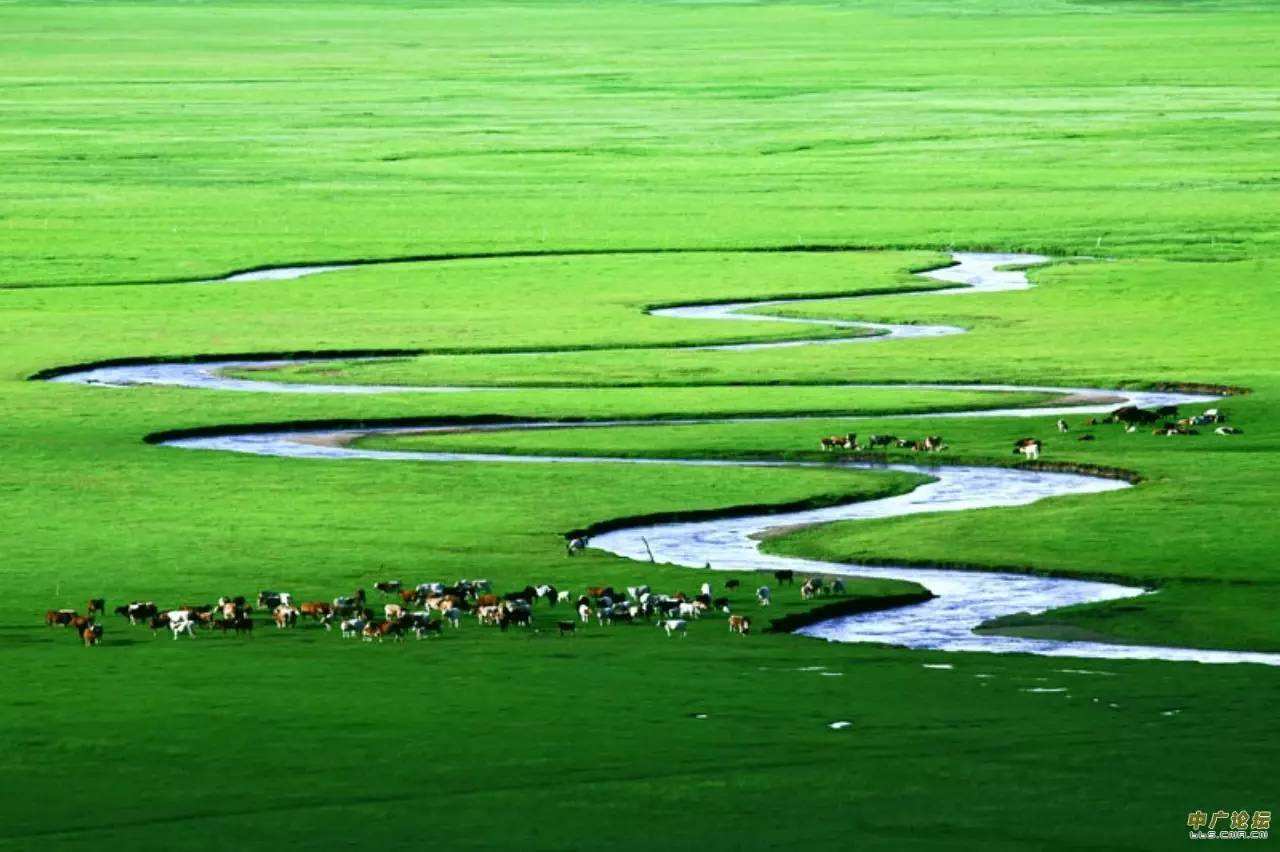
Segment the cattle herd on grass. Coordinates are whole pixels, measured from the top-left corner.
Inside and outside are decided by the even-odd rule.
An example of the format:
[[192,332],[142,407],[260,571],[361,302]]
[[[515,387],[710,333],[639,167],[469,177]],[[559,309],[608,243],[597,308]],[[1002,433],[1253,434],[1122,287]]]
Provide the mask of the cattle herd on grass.
[[[407,585],[395,580],[376,582],[373,588],[382,600],[372,606],[364,589],[329,600],[296,601],[288,591],[261,591],[251,603],[245,596],[223,597],[213,604],[187,604],[164,608],[151,601],[135,601],[115,607],[113,612],[134,627],[150,629],[154,637],[168,631],[175,641],[184,636],[194,639],[200,630],[251,637],[255,628],[255,614],[265,613],[276,630],[288,631],[310,623],[345,638],[360,638],[367,642],[402,641],[411,634],[418,639],[440,636],[447,630],[460,630],[464,621],[473,617],[478,625],[506,632],[513,628],[534,629],[536,605],[542,604],[539,622],[551,615],[557,636],[575,636],[580,628],[594,624],[604,628],[620,624],[651,624],[672,636],[686,637],[689,623],[723,613],[730,632],[744,636],[751,634],[751,617],[731,612],[730,598],[716,593],[712,581],[704,581],[696,595],[655,593],[648,585],[617,587],[598,584],[578,594],[546,583],[495,594],[488,579],[460,580],[450,585],[438,581]],[[88,646],[97,645],[102,639],[106,600],[97,597],[89,601],[84,615],[70,609],[47,610],[45,625],[69,628]],[[845,588],[840,578],[806,577],[800,591],[804,601],[825,594],[844,594]],[[769,607],[772,601],[771,587],[763,585],[754,590],[757,607]],[[774,580],[781,585],[795,585],[794,571],[774,571]],[[723,583],[723,592],[741,589],[741,580],[730,578]],[[561,618],[555,614],[559,606],[571,607],[573,615]]]
[[[1218,408],[1211,408],[1197,414],[1180,418],[1178,406],[1165,406],[1153,409],[1144,409],[1134,406],[1122,406],[1103,418],[1091,418],[1083,423],[1085,428],[1113,424],[1122,425],[1127,433],[1137,432],[1141,427],[1152,427],[1152,434],[1160,436],[1189,436],[1199,434],[1198,426],[1215,426],[1214,434],[1221,436],[1241,435],[1243,430],[1225,423],[1226,417]],[[941,436],[928,436],[922,439],[905,439],[892,435],[870,434],[863,444],[855,433],[820,438],[819,445],[823,452],[847,451],[856,452],[897,449],[905,449],[917,452],[940,452],[948,449]],[[1038,460],[1044,448],[1044,440],[1034,437],[1025,437],[1013,442],[1013,454],[1022,456],[1027,460]],[[1089,442],[1098,440],[1095,432],[1085,432],[1077,436],[1078,441]],[[1065,419],[1058,419],[1055,425],[1059,433],[1069,433],[1070,427]]]
[[[752,623],[747,616],[731,613],[728,597],[717,597],[710,582],[703,582],[697,595],[655,593],[646,585],[622,587],[591,586],[581,595],[543,583],[496,595],[487,579],[460,580],[450,586],[438,581],[407,587],[395,580],[376,582],[373,589],[382,596],[381,619],[368,602],[365,589],[329,600],[295,602],[289,592],[261,591],[251,606],[244,596],[222,597],[214,604],[187,604],[165,609],[150,601],[134,601],[113,609],[133,626],[146,625],[156,635],[167,629],[175,640],[203,629],[238,635],[252,635],[255,612],[266,612],[277,630],[288,630],[310,622],[331,631],[336,623],[340,637],[382,642],[386,639],[403,641],[409,633],[420,639],[459,629],[465,617],[474,617],[478,624],[502,630],[533,627],[535,603],[543,602],[549,611],[561,604],[571,605],[578,618],[556,619],[557,636],[575,636],[580,625],[655,624],[669,636],[686,636],[689,622],[720,612],[728,616],[729,631],[748,636]],[[1125,405],[1103,418],[1090,418],[1084,427],[1120,424],[1129,434],[1153,425],[1152,434],[1165,436],[1196,435],[1200,426],[1215,426],[1214,433],[1223,436],[1242,434],[1217,407],[1183,418],[1174,405],[1149,410]],[[106,601],[97,597],[88,601],[84,615],[72,609],[47,610],[45,625],[68,628],[88,647],[102,641]],[[909,441],[889,435],[870,435],[864,447],[854,434],[821,438],[823,451],[902,448],[922,452],[939,452],[947,449],[940,435]],[[805,601],[822,594],[842,594],[843,581],[810,576],[800,588]],[[1027,437],[1014,442],[1014,454],[1038,460],[1044,445],[1039,438]],[[576,533],[567,539],[567,555],[572,556],[587,548],[587,536]],[[773,600],[770,587],[756,588],[756,605],[767,608]],[[781,569],[774,574],[778,584],[793,584],[794,572]],[[741,582],[733,578],[723,583],[726,591],[737,590]],[[1059,433],[1070,432],[1069,424],[1061,418],[1056,423]],[[1084,432],[1077,440],[1096,441],[1094,432]]]

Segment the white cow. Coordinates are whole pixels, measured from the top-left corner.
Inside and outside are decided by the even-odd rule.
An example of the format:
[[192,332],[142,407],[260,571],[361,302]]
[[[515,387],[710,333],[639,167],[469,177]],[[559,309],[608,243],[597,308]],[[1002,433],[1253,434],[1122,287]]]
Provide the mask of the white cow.
[[591,612],[590,605],[583,603],[578,606],[578,613],[581,620],[584,624],[589,622]]
[[701,609],[696,603],[686,602],[680,602],[678,609],[678,613],[682,618],[697,619],[701,614]]
[[687,637],[687,621],[680,619],[668,619],[660,622],[658,626],[664,628],[668,638],[677,632],[683,638]]
[[345,619],[340,622],[341,637],[345,638],[353,638],[359,636],[365,627],[366,622],[360,618]]
[[182,611],[176,611],[176,614],[181,614],[181,618],[174,618],[175,613],[170,613],[169,626],[173,634],[174,641],[178,639],[180,635],[184,633],[194,639],[194,622],[187,615],[187,611]]

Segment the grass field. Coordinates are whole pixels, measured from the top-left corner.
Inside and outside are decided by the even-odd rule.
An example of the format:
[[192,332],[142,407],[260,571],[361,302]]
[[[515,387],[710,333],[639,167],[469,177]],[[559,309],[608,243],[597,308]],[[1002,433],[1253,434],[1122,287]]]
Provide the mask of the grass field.
[[[40,622],[44,609],[143,598],[176,604],[279,586],[302,598],[330,598],[388,576],[417,580],[486,576],[500,587],[637,583],[693,590],[700,574],[591,553],[565,559],[563,531],[624,516],[886,496],[919,483],[912,475],[840,470],[309,462],[177,450],[143,443],[149,433],[222,424],[477,415],[588,419],[820,414],[813,420],[370,439],[378,447],[814,460],[817,436],[854,430],[946,435],[946,460],[1008,465],[1014,437],[1045,435],[1048,460],[1124,468],[1142,477],[1136,488],[1028,506],[825,526],[770,539],[767,549],[835,561],[900,561],[1114,578],[1159,589],[1140,599],[1007,619],[991,628],[1025,635],[1280,651],[1274,508],[1280,461],[1277,314],[1277,19],[1269,3],[980,0],[790,4],[670,3],[223,3],[3,3],[0,12],[0,424],[0,666],[0,849],[185,847],[574,848],[1167,848],[1182,843],[1189,810],[1275,810],[1279,678],[1271,668],[938,653],[822,643],[782,634],[729,635],[722,618],[695,624],[684,641],[639,626],[504,634],[475,627],[403,647],[344,642],[318,628],[176,642],[109,618],[104,646],[91,650]],[[1243,436],[1169,439],[1098,426],[1092,444],[1054,433],[1049,420],[905,418],[901,415],[1043,401],[1043,395],[846,386],[906,382],[1148,387],[1196,382],[1247,389],[1222,403]],[[325,396],[78,387],[26,380],[48,368],[113,359],[382,349],[410,353],[377,363],[344,357],[272,373],[291,382],[496,386],[476,393]],[[645,317],[655,304],[829,296],[790,315],[963,325],[970,333],[946,338],[748,351],[677,351],[678,346],[815,337],[815,327]],[[951,249],[1040,250],[1067,259],[1032,272],[1032,291],[958,297],[903,295]],[[550,255],[370,265],[293,282],[112,285],[209,277],[265,264],[512,252]],[[862,579],[849,592],[874,597],[916,591],[907,584]],[[778,592],[774,615],[804,610],[796,592]],[[701,251],[560,256],[630,248]],[[756,251],[821,245],[850,251]]]

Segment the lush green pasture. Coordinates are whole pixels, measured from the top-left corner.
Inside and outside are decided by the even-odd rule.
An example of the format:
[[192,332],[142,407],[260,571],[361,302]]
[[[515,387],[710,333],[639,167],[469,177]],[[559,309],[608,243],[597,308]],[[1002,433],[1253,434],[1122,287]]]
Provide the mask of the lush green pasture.
[[[1268,3],[981,0],[786,4],[271,4],[211,3],[0,4],[0,453],[0,734],[0,848],[272,847],[471,848],[1166,848],[1181,842],[1188,810],[1275,810],[1274,669],[925,653],[729,631],[719,615],[670,640],[653,627],[590,627],[561,640],[541,607],[536,631],[464,630],[402,647],[345,641],[317,627],[174,642],[111,617],[100,649],[42,625],[42,611],[100,596],[175,604],[274,587],[325,599],[394,575],[408,581],[486,576],[502,590],[539,580],[576,590],[597,582],[693,591],[701,573],[563,550],[563,531],[623,516],[886,496],[919,483],[912,475],[840,470],[293,461],[145,445],[150,432],[225,424],[478,415],[601,419],[813,414],[805,420],[379,439],[380,446],[813,460],[818,436],[848,431],[947,436],[945,461],[1013,464],[1009,442],[1027,433],[1047,437],[1047,460],[1122,467],[1143,477],[1135,489],[1030,506],[798,531],[765,546],[824,559],[914,561],[1122,578],[1160,589],[1140,600],[1010,620],[998,629],[1028,634],[1250,649],[1280,649],[1274,515],[1280,387],[1277,375],[1276,16]],[[849,383],[974,382],[1110,386],[1207,381],[1251,390],[1222,404],[1244,436],[1167,439],[1100,428],[1088,444],[1039,420],[902,418],[902,414],[1039,402],[1043,395],[843,387]],[[93,388],[26,381],[43,369],[105,359],[322,351],[348,356],[273,374],[295,382],[521,386],[466,394],[306,395]],[[821,327],[653,318],[643,309],[678,301],[840,296],[788,314],[964,325],[961,337],[750,351],[676,351],[674,346],[821,336]],[[804,243],[877,249],[836,253],[717,253],[485,259],[363,267],[289,282],[59,286],[198,277],[271,263],[520,250],[797,246]],[[1034,271],[1035,290],[978,296],[852,296],[920,287],[910,271],[940,262],[951,247],[1098,255]],[[877,597],[911,590],[904,584],[865,580],[849,591]],[[362,363],[349,354],[374,348],[430,353]],[[797,589],[778,590],[773,616],[802,609]]]
[[195,276],[264,263],[465,251],[833,242],[875,246],[1035,248],[1071,253],[1242,258],[1277,249],[1274,167],[1276,18],[1268,2],[877,1],[833,4],[609,3],[430,4],[124,3],[6,3],[0,57],[0,152],[7,165],[3,282],[16,285]]

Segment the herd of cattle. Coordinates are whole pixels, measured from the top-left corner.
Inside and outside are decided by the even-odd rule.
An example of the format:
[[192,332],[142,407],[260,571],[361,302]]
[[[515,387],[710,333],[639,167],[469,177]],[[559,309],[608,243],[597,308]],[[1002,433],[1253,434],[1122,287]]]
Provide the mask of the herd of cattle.
[[[1166,406],[1153,409],[1144,409],[1134,406],[1123,406],[1101,419],[1091,417],[1084,426],[1097,426],[1107,424],[1122,424],[1129,433],[1136,432],[1139,427],[1155,424],[1152,434],[1164,436],[1197,435],[1199,426],[1216,425],[1215,434],[1222,436],[1242,435],[1241,429],[1225,424],[1226,417],[1218,408],[1210,408],[1199,414],[1179,418],[1178,406]],[[820,439],[820,447],[825,453],[838,450],[855,451],[898,448],[921,452],[939,452],[948,449],[941,436],[928,436],[920,440],[901,439],[896,436],[875,434],[868,436],[865,444],[860,443],[856,434],[850,433],[842,436],[828,436]],[[1013,454],[1022,456],[1028,460],[1038,460],[1045,444],[1040,438],[1026,437],[1014,441]],[[1065,419],[1059,419],[1056,424],[1058,431],[1063,434],[1071,430]],[[1078,436],[1079,441],[1095,441],[1097,436],[1092,432]]]
[[[384,600],[380,619],[368,602],[365,589],[327,601],[295,602],[291,593],[261,591],[251,605],[244,596],[220,598],[216,604],[188,604],[165,610],[151,601],[136,601],[115,607],[114,612],[134,625],[148,626],[154,635],[168,629],[176,641],[183,635],[194,638],[198,628],[242,635],[253,633],[255,612],[267,612],[277,630],[287,630],[309,621],[331,631],[336,623],[342,638],[360,637],[365,641],[404,640],[409,633],[420,639],[460,628],[465,615],[475,616],[478,624],[506,630],[534,625],[534,604],[544,601],[550,610],[563,603],[573,606],[577,617],[556,621],[557,636],[575,636],[579,624],[650,623],[665,631],[667,636],[686,635],[689,622],[717,612],[727,615],[729,631],[745,636],[751,632],[751,618],[730,612],[730,598],[716,595],[711,582],[703,582],[697,595],[655,593],[646,585],[624,587],[590,586],[582,595],[543,584],[501,594],[494,593],[488,580],[461,580],[451,585],[434,582],[407,587],[394,579],[373,584]],[[45,615],[45,625],[71,628],[87,647],[99,644],[104,629],[97,619],[106,613],[105,599],[90,599],[84,615],[69,609],[48,610]],[[804,580],[800,595],[807,600],[822,594],[843,594],[843,581],[813,576]],[[773,594],[767,585],[754,590],[758,606],[768,607]],[[795,584],[794,571],[780,570],[773,573],[778,584]],[[733,592],[742,586],[738,578],[724,581],[724,591]]]
[[[1159,436],[1182,436],[1199,434],[1197,426],[1216,425],[1214,433],[1221,436],[1231,436],[1243,434],[1241,429],[1225,424],[1226,417],[1218,408],[1210,408],[1199,414],[1179,418],[1178,407],[1170,405],[1152,409],[1144,409],[1134,406],[1126,406],[1116,409],[1104,418],[1089,418],[1083,425],[1089,427],[1117,424],[1123,426],[1126,433],[1136,433],[1140,427],[1153,425],[1152,434]],[[1015,442],[1013,452],[1031,460],[1038,459],[1044,444],[1039,438],[1023,438]],[[1066,420],[1058,418],[1056,425],[1058,432],[1065,434],[1071,430]],[[1077,441],[1088,442],[1097,440],[1097,436],[1090,431],[1077,436]]]

